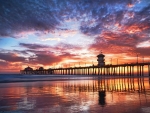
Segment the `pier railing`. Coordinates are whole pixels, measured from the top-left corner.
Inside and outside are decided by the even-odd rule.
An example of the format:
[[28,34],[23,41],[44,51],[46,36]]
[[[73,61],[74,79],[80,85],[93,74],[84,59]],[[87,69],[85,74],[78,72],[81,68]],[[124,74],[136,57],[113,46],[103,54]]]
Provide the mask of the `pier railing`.
[[148,72],[149,77],[150,75],[150,62],[146,62],[148,63],[133,63],[127,64],[129,63],[123,64],[113,65],[97,66],[88,66],[80,67],[82,66],[76,67],[59,68],[54,68],[39,70],[21,70],[20,73],[23,74],[51,74],[56,75],[54,74],[59,75],[117,75],[130,76],[134,76],[136,74],[138,76],[144,76],[144,73],[147,72]]

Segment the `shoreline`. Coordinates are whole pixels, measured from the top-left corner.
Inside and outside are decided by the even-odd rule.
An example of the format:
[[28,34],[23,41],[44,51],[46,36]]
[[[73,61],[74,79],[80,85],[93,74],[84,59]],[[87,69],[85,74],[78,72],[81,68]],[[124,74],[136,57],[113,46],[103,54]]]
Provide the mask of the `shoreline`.
[[115,75],[117,76],[113,75],[115,76],[110,75],[112,76],[108,75],[101,75],[103,76],[99,75],[31,75],[33,76],[29,75],[24,75],[20,76],[17,74],[12,74],[14,75],[2,76],[0,74],[0,83],[11,83],[26,82],[31,82],[46,81],[63,81],[70,80],[68,81],[75,80],[92,80],[107,79],[116,79],[131,78],[149,78],[150,80],[150,76],[119,76]]

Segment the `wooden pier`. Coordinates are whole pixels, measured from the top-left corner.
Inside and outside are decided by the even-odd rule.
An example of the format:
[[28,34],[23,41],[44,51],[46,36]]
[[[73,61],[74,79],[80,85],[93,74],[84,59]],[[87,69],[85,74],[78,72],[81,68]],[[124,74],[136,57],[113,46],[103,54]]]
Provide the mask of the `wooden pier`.
[[54,68],[46,69],[42,68],[35,70],[34,71],[31,67],[31,69],[21,70],[20,73],[23,74],[31,74],[35,75],[33,74],[48,75],[52,74],[55,75],[114,75],[118,76],[116,75],[129,76],[135,76],[133,75],[140,76],[144,76],[145,72],[147,72],[150,77],[150,62],[146,62],[148,63],[137,63],[123,64],[113,65],[97,66],[90,66],[80,67],[82,66],[76,67],[60,68]]

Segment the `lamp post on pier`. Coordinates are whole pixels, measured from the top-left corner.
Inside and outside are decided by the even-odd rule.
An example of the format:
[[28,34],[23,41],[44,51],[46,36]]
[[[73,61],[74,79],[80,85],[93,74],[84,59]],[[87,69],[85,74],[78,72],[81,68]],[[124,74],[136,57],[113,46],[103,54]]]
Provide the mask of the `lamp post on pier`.
[[111,59],[111,66],[112,64],[112,57]]
[[117,60],[117,66],[118,64],[118,58]]
[[137,65],[138,63],[138,53],[137,55]]

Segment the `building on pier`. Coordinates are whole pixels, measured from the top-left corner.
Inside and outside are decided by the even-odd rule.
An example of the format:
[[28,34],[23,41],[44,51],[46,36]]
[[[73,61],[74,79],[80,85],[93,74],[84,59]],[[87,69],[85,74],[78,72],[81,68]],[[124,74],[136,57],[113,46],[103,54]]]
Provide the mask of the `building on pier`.
[[105,58],[104,60],[105,55],[102,54],[102,51],[98,56],[97,54],[98,60],[97,58],[98,64],[98,66],[105,66]]
[[41,71],[45,69],[43,67],[39,67],[40,72]]
[[32,71],[34,69],[32,68],[28,66],[29,67],[27,67],[23,70],[28,71]]

